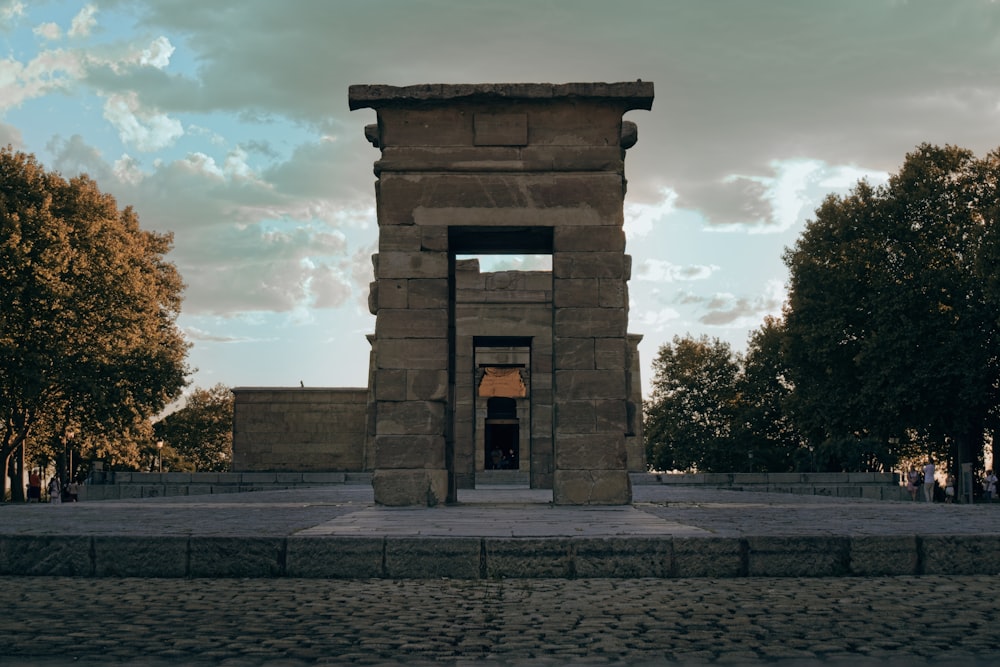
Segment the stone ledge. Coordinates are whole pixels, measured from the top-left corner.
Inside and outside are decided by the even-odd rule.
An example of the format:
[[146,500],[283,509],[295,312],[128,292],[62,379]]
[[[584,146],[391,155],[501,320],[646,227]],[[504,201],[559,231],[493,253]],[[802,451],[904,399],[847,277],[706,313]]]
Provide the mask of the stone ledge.
[[949,536],[760,536],[744,538],[693,537],[531,538],[403,538],[227,537],[70,535],[66,536],[0,535],[0,576],[144,577],[149,578],[207,577],[384,578],[396,579],[581,578],[702,578],[957,575],[990,575],[1000,573],[1000,536],[953,535]]
[[625,104],[627,109],[651,109],[654,93],[653,82],[636,81],[616,83],[570,83],[562,84],[538,83],[424,84],[398,86],[375,84],[358,84],[349,86],[348,97],[350,110],[396,106],[410,106],[429,103],[462,100],[552,100],[562,98],[573,98],[611,100]]

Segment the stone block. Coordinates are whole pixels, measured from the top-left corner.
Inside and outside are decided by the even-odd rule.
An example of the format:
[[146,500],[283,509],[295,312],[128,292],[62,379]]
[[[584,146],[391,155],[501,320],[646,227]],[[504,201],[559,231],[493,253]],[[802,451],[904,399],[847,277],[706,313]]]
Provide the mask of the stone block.
[[439,370],[448,368],[448,341],[446,336],[422,339],[416,338],[401,338],[388,337],[379,340],[375,358],[378,370],[387,369],[430,369]]
[[555,460],[557,468],[568,471],[573,470],[579,471],[591,468],[598,470],[626,470],[626,457],[624,449],[624,436],[620,431],[616,433],[567,433],[563,431],[557,407],[557,433],[555,441]]
[[556,340],[554,359],[555,367],[564,370],[595,370],[595,341],[592,337],[578,338],[567,338],[563,337]]
[[385,470],[377,469],[372,478],[375,502],[387,506],[425,506],[432,507],[446,502],[448,486],[447,470],[433,470],[429,469],[413,470]]
[[920,546],[922,554],[923,570],[922,575],[995,575],[1000,572],[1000,535],[990,535],[955,535],[949,536],[941,535],[920,537]]
[[449,305],[449,288],[447,279],[413,279],[408,281],[408,307],[415,309],[447,309]]
[[709,578],[731,578],[745,576],[744,551],[741,540],[734,538],[699,537],[685,538],[676,538],[672,539],[673,555],[673,563],[672,576],[684,578],[688,577]]
[[850,574],[857,576],[869,576],[876,577],[914,575],[919,574],[919,563],[917,537],[901,535],[899,536],[857,536],[850,538]]
[[622,340],[618,338],[599,338],[594,340],[595,350],[595,368],[599,370],[622,370],[628,368],[627,361],[627,352]]
[[448,396],[448,370],[417,370],[406,371],[406,400],[411,401],[444,401]]
[[628,304],[628,300],[627,283],[623,280],[615,278],[599,278],[599,285],[598,306],[606,308],[627,308]]
[[557,338],[622,338],[626,335],[627,321],[625,314],[621,309],[601,308],[556,308],[554,322],[554,334]]
[[626,432],[627,428],[626,420],[627,416],[626,404],[625,400],[615,399],[597,400],[593,402],[593,408],[596,420],[596,430],[603,433],[612,432]]
[[599,278],[565,278],[555,281],[553,288],[553,305],[558,308],[591,308],[600,307]]
[[435,578],[478,579],[481,575],[481,540],[477,538],[444,538],[428,539],[394,538],[386,538],[385,551],[385,576],[395,579],[416,578],[420,579]]
[[583,401],[569,401],[559,402],[557,410],[561,433],[572,434],[593,434],[596,429],[596,416],[593,401],[587,400]]
[[376,400],[381,401],[401,401],[407,399],[407,371],[402,369],[386,369],[382,370],[376,370],[374,374],[374,395]]
[[445,440],[443,436],[425,435],[385,435],[379,434],[374,437],[374,466],[378,469],[398,469],[445,468]]
[[423,250],[423,231],[420,227],[413,225],[387,225],[379,228],[378,243],[379,252],[400,252],[411,253]]
[[445,403],[438,401],[406,401],[402,402],[378,401],[376,405],[377,413],[376,433],[387,435],[438,435],[444,433],[444,423]]
[[553,252],[558,253],[585,252],[609,252],[624,253],[626,245],[626,237],[623,229],[615,226],[604,227],[596,229],[562,226],[553,230]]
[[621,227],[623,220],[623,186],[620,174],[610,173],[573,174],[569,173],[516,173],[506,172],[483,174],[396,174],[383,172],[380,177],[378,217],[380,225],[468,225],[470,220],[475,220],[477,226],[606,226]]
[[555,372],[554,383],[555,393],[559,400],[608,399],[625,398],[626,394],[625,372],[621,369],[591,370],[557,370]]
[[553,502],[558,505],[622,505],[631,503],[631,482],[622,462],[622,469],[600,470],[602,469],[574,470],[559,469],[558,463],[553,479]]
[[384,547],[384,537],[364,538],[339,538],[289,537],[287,542],[286,573],[288,577],[311,578],[335,578],[352,579],[375,578],[384,576],[382,564]]
[[850,553],[850,539],[845,537],[811,536],[788,537],[772,536],[747,537],[747,576],[794,576],[806,577],[843,576],[849,573]]
[[409,299],[408,290],[408,281],[404,279],[382,279],[374,283],[377,289],[372,293],[375,295],[373,299],[375,308],[377,315],[377,310],[382,308],[393,309],[400,309],[407,308]]
[[[376,338],[407,339],[425,339],[437,337],[443,337],[447,335],[449,323],[448,316],[448,310],[444,308],[432,309],[396,309],[380,308],[376,322]],[[379,351],[381,354],[382,342],[379,339]]]
[[46,535],[42,536],[28,535],[0,535],[0,575],[7,576],[93,576],[94,568],[91,556],[91,541],[89,537],[83,536]]
[[584,578],[663,578],[669,576],[672,568],[672,552],[670,538],[604,538],[574,540],[574,576]]
[[93,540],[95,576],[132,577],[160,577],[181,578],[187,576],[188,564],[188,537],[145,535],[117,535],[115,536],[95,536]]
[[380,252],[378,256],[378,265],[376,271],[376,278],[380,281],[386,279],[448,279],[448,254],[443,252],[419,251],[421,252]]
[[594,278],[624,280],[626,276],[626,262],[623,254],[614,252],[568,252],[564,253],[554,253],[552,261],[552,270],[555,281],[555,290],[559,289],[559,282],[564,279],[577,279]]
[[257,537],[248,535],[237,537],[213,537],[202,536],[190,542],[190,554],[189,577],[274,577],[284,575],[283,569],[285,542],[284,538]]
[[571,576],[573,565],[573,548],[571,539],[488,538],[483,541],[486,578],[494,579],[507,578],[563,578]]

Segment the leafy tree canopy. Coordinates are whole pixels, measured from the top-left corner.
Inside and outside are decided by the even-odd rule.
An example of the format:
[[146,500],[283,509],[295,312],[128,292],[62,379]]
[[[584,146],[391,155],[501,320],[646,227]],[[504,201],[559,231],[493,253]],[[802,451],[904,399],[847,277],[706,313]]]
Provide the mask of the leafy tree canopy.
[[[68,180],[44,170],[33,156],[7,148],[0,149],[0,433],[0,454],[7,470],[19,477],[18,462],[23,460],[26,444],[38,448],[65,440],[68,433],[75,433],[74,446],[94,453],[118,447],[121,435],[142,431],[146,422],[179,394],[185,384],[187,344],[176,324],[184,284],[174,266],[163,259],[172,247],[172,236],[142,230],[133,208],[119,209],[115,200],[85,175]],[[127,436],[115,454],[126,461],[138,452]]]
[[219,384],[209,389],[196,388],[186,399],[184,407],[170,414],[155,425],[156,436],[169,445],[178,458],[170,468],[175,469],[189,466],[198,472],[219,472],[229,470],[232,458],[232,437],[234,396],[228,387]]

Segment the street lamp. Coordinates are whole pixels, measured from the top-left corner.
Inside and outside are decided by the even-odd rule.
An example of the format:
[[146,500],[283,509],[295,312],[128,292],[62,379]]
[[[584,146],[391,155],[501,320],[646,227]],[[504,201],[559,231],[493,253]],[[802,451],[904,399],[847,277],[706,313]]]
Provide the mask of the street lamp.
[[157,451],[158,471],[160,473],[162,473],[162,450],[165,442],[161,439],[156,442]]

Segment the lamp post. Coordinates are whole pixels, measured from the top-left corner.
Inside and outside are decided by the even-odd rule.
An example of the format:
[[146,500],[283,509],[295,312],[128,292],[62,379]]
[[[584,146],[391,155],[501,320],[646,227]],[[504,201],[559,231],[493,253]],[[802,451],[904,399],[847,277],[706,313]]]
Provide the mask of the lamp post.
[[165,442],[161,439],[156,442],[157,454],[158,472],[162,474],[162,450]]

